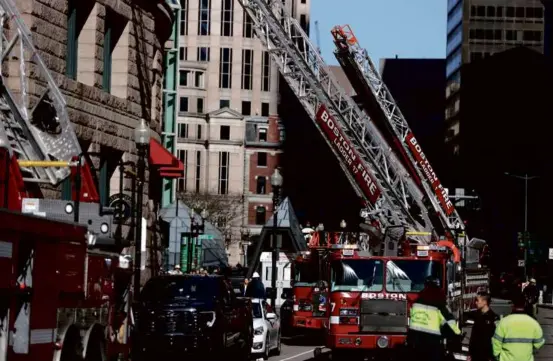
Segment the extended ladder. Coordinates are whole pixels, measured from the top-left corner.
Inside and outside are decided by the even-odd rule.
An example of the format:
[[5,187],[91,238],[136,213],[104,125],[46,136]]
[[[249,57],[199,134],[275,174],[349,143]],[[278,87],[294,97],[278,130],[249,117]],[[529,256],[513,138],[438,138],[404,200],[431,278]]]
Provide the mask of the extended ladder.
[[[397,150],[404,152],[421,182],[422,187],[435,212],[439,214],[441,222],[446,229],[453,230],[464,230],[464,224],[454,205],[450,200],[446,191],[442,185],[392,96],[377,71],[366,50],[361,47],[349,26],[337,26],[332,31],[336,47],[335,54],[356,92],[360,97],[362,102],[376,100],[378,105],[376,111],[371,112],[370,116],[383,121],[391,131],[403,149]],[[366,111],[374,109],[366,103]]]
[[[383,228],[390,226],[399,225],[419,231],[431,231],[432,226],[423,203],[423,196],[420,190],[371,120],[358,107],[339,85],[297,21],[288,14],[281,1],[251,0],[238,0],[252,19],[257,36],[272,56],[284,78],[320,131],[336,156],[358,195],[367,201],[370,216],[378,220]],[[425,237],[421,242],[429,241]]]
[[[12,0],[0,0],[0,23],[3,30],[0,48],[2,68],[9,70],[6,77],[3,71],[0,86],[0,115],[8,140],[8,145],[20,161],[65,161],[70,162],[72,158],[81,154],[81,148],[67,113],[65,100],[55,82],[33,44],[31,32],[22,19],[21,15]],[[25,182],[47,183],[56,184],[69,176],[71,171],[67,166],[53,167],[32,167],[20,166]],[[29,103],[29,82],[34,82],[32,90],[41,89],[41,93],[31,109]]]

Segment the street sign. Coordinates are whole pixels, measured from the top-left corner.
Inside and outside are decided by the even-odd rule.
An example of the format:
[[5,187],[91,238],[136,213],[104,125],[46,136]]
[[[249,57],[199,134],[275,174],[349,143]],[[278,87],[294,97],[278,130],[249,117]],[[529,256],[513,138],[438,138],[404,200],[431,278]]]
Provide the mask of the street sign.
[[549,257],[547,257],[551,260],[553,260],[553,248],[549,248]]
[[131,215],[132,211],[131,207],[132,199],[129,195],[122,193],[124,194],[118,193],[120,194],[115,194],[110,197],[108,201],[110,207],[114,208],[114,212],[113,219],[114,223],[119,224],[124,223]]
[[525,267],[525,260],[518,260],[518,267]]

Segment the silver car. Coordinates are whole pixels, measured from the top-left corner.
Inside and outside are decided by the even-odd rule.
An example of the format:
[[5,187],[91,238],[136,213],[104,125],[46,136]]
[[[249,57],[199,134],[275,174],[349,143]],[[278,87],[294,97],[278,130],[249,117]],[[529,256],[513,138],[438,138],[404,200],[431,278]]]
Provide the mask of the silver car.
[[252,355],[255,358],[261,357],[265,360],[269,359],[270,354],[280,355],[281,351],[281,331],[280,320],[276,313],[272,309],[270,305],[265,300],[259,299],[252,299],[252,300],[254,335],[252,350]]

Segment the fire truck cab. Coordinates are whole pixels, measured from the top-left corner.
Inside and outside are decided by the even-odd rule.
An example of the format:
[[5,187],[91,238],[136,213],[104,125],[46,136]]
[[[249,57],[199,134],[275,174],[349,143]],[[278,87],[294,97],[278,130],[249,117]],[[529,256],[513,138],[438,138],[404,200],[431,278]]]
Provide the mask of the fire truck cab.
[[378,354],[400,352],[405,344],[409,319],[409,309],[416,300],[428,277],[433,277],[439,280],[444,292],[448,292],[449,287],[456,280],[451,280],[452,273],[448,272],[459,260],[458,250],[451,243],[439,244],[425,246],[409,245],[405,247],[403,255],[393,256],[373,256],[370,252],[362,251],[351,245],[335,245],[329,257],[329,298],[328,303],[329,315],[326,336],[326,347],[332,350],[335,359],[340,359],[342,353],[356,352]]

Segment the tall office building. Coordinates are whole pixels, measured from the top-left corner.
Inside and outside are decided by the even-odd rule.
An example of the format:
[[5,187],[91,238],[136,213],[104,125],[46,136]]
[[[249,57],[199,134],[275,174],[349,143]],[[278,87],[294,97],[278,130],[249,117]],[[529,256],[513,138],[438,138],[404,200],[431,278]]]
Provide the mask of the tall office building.
[[475,61],[517,46],[524,46],[542,52],[543,48],[543,35],[544,11],[540,0],[448,0],[447,14],[446,89],[446,108],[445,115],[447,126],[446,140],[451,146],[454,155],[459,155],[458,135],[462,129],[461,122],[461,112],[462,102],[460,89],[462,85],[461,70],[463,64]]
[[[259,40],[255,38],[253,23],[236,0],[181,0],[182,7],[180,32],[177,134],[177,154],[185,165],[185,177],[178,181],[177,190],[181,192],[207,194],[229,199],[243,204],[240,215],[232,215],[220,221],[219,227],[231,229],[229,243],[234,244],[241,238],[240,230],[249,229],[251,234],[260,233],[262,221],[271,215],[272,192],[269,177],[277,166],[283,135],[277,110],[279,95],[279,73],[270,56]],[[309,22],[309,0],[285,0],[288,10],[307,29]]]

